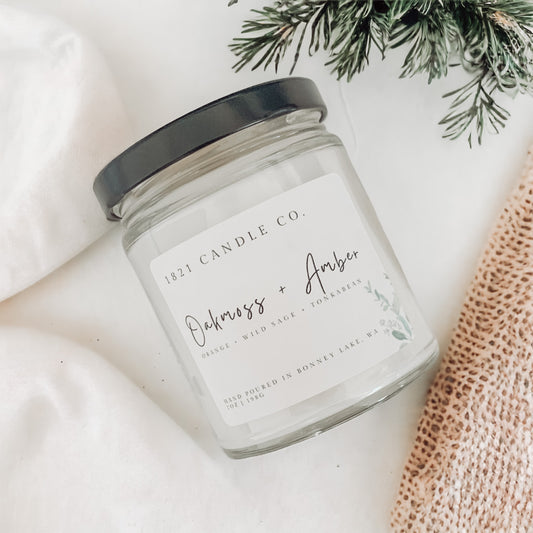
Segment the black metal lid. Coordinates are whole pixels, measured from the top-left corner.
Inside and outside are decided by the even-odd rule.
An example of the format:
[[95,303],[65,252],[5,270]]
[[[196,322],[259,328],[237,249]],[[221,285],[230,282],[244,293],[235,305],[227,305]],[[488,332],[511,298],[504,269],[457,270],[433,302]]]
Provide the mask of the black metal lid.
[[108,219],[115,220],[119,218],[113,211],[113,207],[130,191],[138,185],[163,169],[203,147],[245,128],[274,117],[290,113],[300,109],[317,109],[322,113],[321,121],[325,118],[327,110],[315,84],[310,79],[293,77],[264,83],[244,89],[219,99],[189,113],[171,122],[140,140],[120,154],[101,170],[94,181],[93,189]]

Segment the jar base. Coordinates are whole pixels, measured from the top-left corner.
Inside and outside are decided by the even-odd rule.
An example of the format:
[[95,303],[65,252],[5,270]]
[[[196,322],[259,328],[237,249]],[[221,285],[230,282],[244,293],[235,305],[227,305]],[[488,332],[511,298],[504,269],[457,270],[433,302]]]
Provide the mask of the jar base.
[[428,354],[423,363],[416,367],[410,372],[372,394],[362,401],[341,410],[319,421],[304,426],[288,434],[246,447],[232,449],[222,448],[228,457],[235,459],[242,459],[272,452],[319,435],[353,418],[362,414],[373,407],[387,400],[395,395],[421,375],[435,361],[439,354],[438,343],[435,341],[429,345],[427,350]]

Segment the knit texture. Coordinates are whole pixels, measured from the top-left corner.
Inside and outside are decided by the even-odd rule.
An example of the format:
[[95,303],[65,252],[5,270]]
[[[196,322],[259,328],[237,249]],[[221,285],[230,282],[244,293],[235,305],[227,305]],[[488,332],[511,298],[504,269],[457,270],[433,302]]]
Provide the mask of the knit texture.
[[393,532],[533,532],[533,148],[529,154],[522,179],[503,209],[478,265],[477,272],[469,290],[449,347],[429,392],[411,453],[406,464],[391,522]]

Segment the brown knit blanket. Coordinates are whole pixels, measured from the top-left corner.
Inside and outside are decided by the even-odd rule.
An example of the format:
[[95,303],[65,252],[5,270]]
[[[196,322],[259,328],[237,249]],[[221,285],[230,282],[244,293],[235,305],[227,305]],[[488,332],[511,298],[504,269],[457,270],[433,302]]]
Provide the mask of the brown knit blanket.
[[533,532],[533,150],[530,151],[523,176],[500,216],[478,265],[477,272],[469,290],[449,347],[429,392],[411,453],[407,461],[391,521],[393,532],[481,532]]

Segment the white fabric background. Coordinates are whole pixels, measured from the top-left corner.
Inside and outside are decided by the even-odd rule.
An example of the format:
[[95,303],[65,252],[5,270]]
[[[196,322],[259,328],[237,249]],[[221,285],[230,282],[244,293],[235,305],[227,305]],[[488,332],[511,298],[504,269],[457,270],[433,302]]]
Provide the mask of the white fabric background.
[[[0,305],[0,418],[2,479],[9,480],[0,490],[0,530],[9,532],[62,531],[98,531],[172,531],[387,532],[388,517],[430,376],[423,378],[389,402],[320,437],[266,456],[238,462],[227,459],[217,446],[121,248],[118,227],[48,277]],[[398,80],[399,54],[395,52],[385,63],[374,57],[371,66],[342,90],[317,58],[303,60],[296,73],[314,78],[330,108],[327,128],[342,136],[430,325],[444,347],[485,237],[507,192],[517,179],[532,134],[533,104],[523,97],[507,104],[513,116],[504,133],[469,151],[464,142],[451,143],[441,140],[437,122],[447,108],[440,95],[461,82],[460,72],[428,87],[423,79]],[[227,9],[225,2],[170,0],[139,1],[23,0],[7,4],[36,7],[59,16],[82,32],[99,48],[109,65],[130,118],[136,139],[183,113],[231,91],[274,77],[273,72],[231,73],[232,56],[226,48],[249,8],[262,4],[254,0]]]
[[131,133],[122,104],[105,65],[91,45],[67,27],[52,17],[0,5],[0,258],[0,301],[30,285],[72,257],[101,235],[108,226],[100,215],[97,203],[91,193],[93,176],[105,162],[123,149],[131,139]]
[[[231,483],[205,454],[200,453],[192,440],[136,387],[99,356],[64,339],[25,329],[3,327],[0,332],[0,396],[3,400],[0,416],[2,439],[0,443],[0,475],[5,484],[0,504],[0,530],[4,532],[49,532],[142,531],[234,531],[232,525],[220,519],[235,501],[246,501],[245,491]],[[249,530],[258,524],[254,507],[248,506],[242,518]]]

